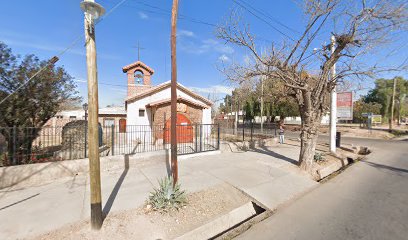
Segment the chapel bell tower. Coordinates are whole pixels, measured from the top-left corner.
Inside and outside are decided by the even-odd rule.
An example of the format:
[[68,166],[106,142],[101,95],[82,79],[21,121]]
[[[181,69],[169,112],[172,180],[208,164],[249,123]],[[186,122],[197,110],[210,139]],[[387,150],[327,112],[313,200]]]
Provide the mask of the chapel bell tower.
[[127,74],[128,84],[127,83],[128,88],[127,95],[128,98],[141,93],[142,92],[152,87],[151,82],[151,77],[154,73],[154,70],[139,60],[122,68],[123,72]]

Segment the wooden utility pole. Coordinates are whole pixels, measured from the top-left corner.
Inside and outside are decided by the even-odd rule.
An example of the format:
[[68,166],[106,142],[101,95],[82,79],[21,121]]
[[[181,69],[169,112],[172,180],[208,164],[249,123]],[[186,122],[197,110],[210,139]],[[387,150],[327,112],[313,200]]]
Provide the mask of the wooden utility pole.
[[171,167],[172,171],[173,183],[176,184],[178,180],[178,172],[177,151],[177,134],[176,130],[177,116],[177,73],[176,50],[176,40],[178,7],[178,0],[173,0],[172,12],[171,19]]
[[[97,67],[96,49],[95,38],[94,17],[89,12],[85,12],[85,31],[86,53],[88,84],[88,131],[89,153],[90,192],[91,208],[91,225],[92,229],[100,229],[103,221],[101,199],[101,187],[100,168],[98,130],[98,90]],[[84,3],[89,4],[88,1],[95,5],[94,0],[85,0]]]
[[396,76],[393,80],[393,91],[392,95],[391,110],[390,118],[389,123],[389,131],[392,131],[393,129],[394,110],[395,104],[395,97],[396,87],[397,79]]

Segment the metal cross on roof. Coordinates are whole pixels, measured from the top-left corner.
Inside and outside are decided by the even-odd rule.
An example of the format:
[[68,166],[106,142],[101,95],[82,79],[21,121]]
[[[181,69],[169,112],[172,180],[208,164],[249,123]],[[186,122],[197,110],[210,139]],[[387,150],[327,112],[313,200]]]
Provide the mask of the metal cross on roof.
[[146,48],[140,47],[139,41],[138,40],[136,48],[138,49],[138,61],[140,61],[140,50],[144,50]]

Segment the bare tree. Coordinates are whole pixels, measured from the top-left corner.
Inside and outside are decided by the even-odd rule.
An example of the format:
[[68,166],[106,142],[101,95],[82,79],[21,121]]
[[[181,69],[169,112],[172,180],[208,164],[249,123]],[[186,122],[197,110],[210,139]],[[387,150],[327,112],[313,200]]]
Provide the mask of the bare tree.
[[[240,15],[234,10],[224,25],[217,27],[217,37],[235,45],[246,48],[251,53],[252,62],[243,64],[234,63],[223,70],[225,74],[231,81],[242,81],[255,77],[264,76],[281,82],[289,89],[288,93],[296,99],[302,120],[301,127],[301,147],[299,159],[299,168],[311,172],[318,134],[318,130],[323,115],[327,113],[330,93],[342,79],[363,79],[367,76],[372,76],[377,72],[390,70],[389,67],[375,65],[369,66],[363,62],[362,56],[372,53],[376,49],[392,39],[396,31],[405,30],[407,18],[406,2],[386,0],[359,1],[343,0],[306,0],[301,3],[306,20],[304,30],[297,39],[293,39],[279,43],[273,42],[270,47],[259,50],[256,45],[255,36],[251,33],[249,24],[243,24]],[[329,23],[336,22],[336,30],[332,30],[332,35],[336,37],[334,46],[324,45],[320,50],[312,49],[312,44],[316,44],[318,36],[330,27]],[[330,79],[330,70],[336,63],[337,69],[337,75]]]

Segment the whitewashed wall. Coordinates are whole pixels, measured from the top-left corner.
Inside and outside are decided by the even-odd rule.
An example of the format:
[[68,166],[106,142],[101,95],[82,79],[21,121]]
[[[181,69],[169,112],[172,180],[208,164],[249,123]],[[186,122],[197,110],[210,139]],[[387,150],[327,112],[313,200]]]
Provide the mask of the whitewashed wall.
[[209,109],[203,109],[202,122],[202,124],[210,124],[212,123],[211,114],[211,108],[207,108]]
[[[298,116],[294,117],[286,117],[284,122],[287,124],[301,124],[301,118]],[[330,116],[328,115],[324,115],[322,118],[321,124],[329,124],[330,122]],[[276,118],[279,119],[279,117]]]
[[[128,103],[127,108],[127,125],[147,125],[149,130],[151,130],[151,112],[150,108],[146,108],[147,104],[171,98],[171,90],[169,86],[165,89],[161,90],[161,91],[145,97],[134,102]],[[199,99],[197,99],[184,92],[177,88],[177,95],[185,99],[198,103],[202,105],[208,105]],[[202,120],[202,124],[212,124],[211,115],[211,106],[207,109],[203,109]],[[139,118],[139,109],[145,109],[145,116]],[[138,139],[131,139],[132,142]],[[151,140],[149,137],[149,141]]]

